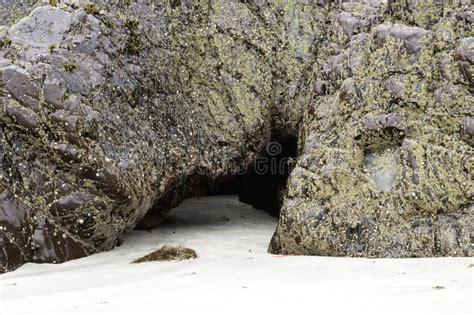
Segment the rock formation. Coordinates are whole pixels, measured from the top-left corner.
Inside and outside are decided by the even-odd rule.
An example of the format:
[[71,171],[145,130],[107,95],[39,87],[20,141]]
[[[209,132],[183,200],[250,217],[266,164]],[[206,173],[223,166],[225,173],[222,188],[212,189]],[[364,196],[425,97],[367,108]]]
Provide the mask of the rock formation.
[[288,184],[278,228],[270,246],[272,252],[298,254],[392,256],[472,255],[473,205],[472,171],[473,163],[472,73],[473,63],[472,13],[461,4],[435,10],[426,2],[408,3],[410,11],[400,11],[400,1],[385,6],[296,0],[260,1],[215,0],[204,3],[187,0],[100,1],[90,4],[83,1],[31,5],[31,9],[0,10],[5,25],[0,30],[0,271],[9,271],[26,262],[57,263],[113,248],[125,233],[137,226],[150,229],[184,198],[217,190],[264,153],[266,143],[299,137],[299,158]]
[[472,125],[474,83],[472,79],[474,55],[473,12],[423,1],[391,1],[388,13],[381,15],[369,7],[350,4],[343,4],[343,12],[334,11],[334,28],[329,28],[313,79],[313,99],[305,112],[300,139],[301,152],[288,184],[288,189],[277,230],[270,246],[270,251],[276,253],[345,256],[394,257],[451,256],[472,256],[474,235],[474,188],[473,184],[474,158]]
[[290,1],[262,3],[227,1],[194,4],[190,1],[122,1],[115,3],[100,0],[94,4],[64,4],[40,6],[8,28],[2,28],[1,87],[1,145],[0,258],[2,270],[10,270],[26,262],[60,262],[112,248],[122,235],[139,224],[143,228],[150,228],[162,219],[168,209],[178,204],[184,197],[203,193],[225,182],[259,155],[272,136],[282,138],[296,134],[307,95],[305,74],[312,63],[311,45],[317,26],[311,22],[323,17],[323,11],[317,16],[313,8]]

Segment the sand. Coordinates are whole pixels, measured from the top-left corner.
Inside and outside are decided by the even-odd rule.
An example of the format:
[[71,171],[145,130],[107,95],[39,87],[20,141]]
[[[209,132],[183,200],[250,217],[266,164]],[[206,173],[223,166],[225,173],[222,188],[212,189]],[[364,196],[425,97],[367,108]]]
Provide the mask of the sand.
[[[267,247],[278,220],[264,212],[238,202],[234,195],[190,199],[172,212],[168,221],[159,228],[152,231],[134,231],[126,236],[123,245],[111,251],[58,265],[43,265],[27,264],[15,271],[0,276],[0,314],[168,314],[172,313],[193,314],[422,314],[473,314],[473,268],[474,258],[384,259],[368,259],[271,255],[267,253]],[[129,263],[164,245],[180,245],[194,249],[200,257],[191,260],[134,264]]]

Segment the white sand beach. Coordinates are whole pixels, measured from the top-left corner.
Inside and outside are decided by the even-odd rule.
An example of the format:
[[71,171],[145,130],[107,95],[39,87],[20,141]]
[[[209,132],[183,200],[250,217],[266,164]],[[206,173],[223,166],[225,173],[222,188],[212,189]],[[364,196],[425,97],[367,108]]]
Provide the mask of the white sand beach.
[[[367,259],[271,255],[267,253],[267,246],[278,221],[264,212],[238,202],[236,196],[217,196],[191,199],[172,211],[168,221],[154,231],[135,231],[126,236],[124,244],[111,251],[57,265],[43,265],[27,264],[15,271],[0,276],[0,314],[168,314],[172,313],[193,314],[460,314],[473,314],[473,277],[472,258],[400,259]],[[175,262],[152,262],[131,265],[131,261],[165,245],[181,245],[194,249],[199,255],[198,259]]]

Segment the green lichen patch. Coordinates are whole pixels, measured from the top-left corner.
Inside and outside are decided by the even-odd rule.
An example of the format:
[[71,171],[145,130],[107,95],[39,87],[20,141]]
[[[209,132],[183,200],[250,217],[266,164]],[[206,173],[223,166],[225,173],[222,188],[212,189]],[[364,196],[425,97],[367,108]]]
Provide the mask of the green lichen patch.
[[12,40],[10,38],[6,38],[4,39],[0,39],[0,46],[1,48],[6,47],[10,47],[12,44]]
[[48,48],[51,54],[52,54],[57,47],[56,44],[52,44],[48,46]]
[[142,42],[136,37],[131,37],[127,40],[126,45],[126,51],[131,54],[133,55],[137,55],[139,54],[142,47]]
[[124,23],[125,27],[127,27],[130,31],[138,29],[139,23],[139,21],[135,19],[126,19],[126,21]]
[[128,30],[128,37],[126,41],[126,51],[130,54],[134,55],[138,55],[143,47],[143,43],[141,39],[141,35],[139,32],[139,21],[135,19],[126,19],[124,23],[124,25]]
[[84,11],[88,14],[95,15],[99,15],[100,13],[100,9],[94,4],[89,4],[84,7]]
[[65,63],[64,62],[63,68],[65,72],[73,73],[77,71],[78,67],[77,63],[74,61],[69,61]]

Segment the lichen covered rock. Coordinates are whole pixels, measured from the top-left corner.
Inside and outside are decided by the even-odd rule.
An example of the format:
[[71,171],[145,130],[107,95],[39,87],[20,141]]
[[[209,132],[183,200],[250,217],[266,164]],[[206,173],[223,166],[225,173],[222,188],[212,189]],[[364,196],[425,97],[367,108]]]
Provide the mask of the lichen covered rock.
[[460,5],[434,8],[427,1],[410,2],[407,11],[400,10],[399,2],[390,1],[389,6],[298,0],[256,1],[114,1],[101,1],[32,6],[30,15],[24,6],[0,13],[7,25],[0,28],[0,271],[11,270],[26,262],[57,263],[113,248],[125,233],[135,227],[150,228],[162,221],[168,210],[187,197],[217,190],[262,154],[270,140],[285,141],[299,136],[300,156],[290,178],[277,231],[270,248],[278,253],[397,257],[405,256],[472,255],[473,208],[472,204],[473,68],[472,12]]
[[394,257],[451,256],[470,256],[474,254],[473,241],[474,221],[474,188],[472,179],[474,160],[471,126],[474,100],[472,74],[474,48],[472,44],[472,11],[460,6],[440,7],[425,1],[414,1],[408,10],[399,10],[401,4],[410,1],[389,1],[391,6],[388,15],[381,10],[371,18],[362,4],[342,5],[343,13],[335,13],[334,22],[315,67],[313,99],[306,110],[300,138],[301,155],[288,183],[288,189],[277,230],[270,245],[270,251],[275,253],[345,256]]
[[127,1],[115,3],[104,1],[37,6],[29,15],[21,19],[7,17],[17,22],[1,31],[0,83],[1,170],[0,183],[0,262],[2,271],[13,269],[26,261],[56,263],[110,249],[118,243],[122,235],[136,226],[151,228],[161,221],[168,210],[188,196],[203,194],[223,184],[262,153],[269,139],[295,136],[309,95],[305,76],[313,63],[314,37],[322,35],[313,21],[324,20],[324,10],[295,1],[243,2],[221,0],[203,3],[188,1]]

